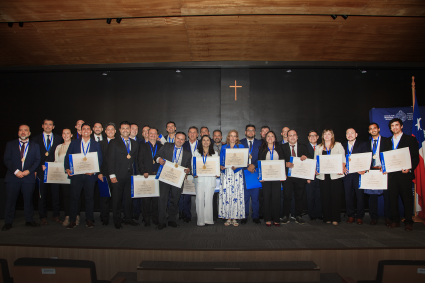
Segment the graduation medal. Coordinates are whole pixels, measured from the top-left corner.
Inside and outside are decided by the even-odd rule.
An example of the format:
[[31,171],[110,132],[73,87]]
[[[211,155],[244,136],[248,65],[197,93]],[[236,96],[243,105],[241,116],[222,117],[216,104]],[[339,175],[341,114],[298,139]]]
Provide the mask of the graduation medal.
[[130,159],[131,157],[130,153],[129,155],[128,153],[127,158]]
[[351,158],[349,158],[350,163],[351,162]]
[[21,161],[24,162],[25,160],[25,158],[22,158]]
[[153,160],[153,164],[155,164],[155,160]]
[[252,159],[252,155],[250,153],[249,158],[250,159]]
[[49,156],[49,152],[46,152],[45,155],[46,157]]
[[375,153],[373,156],[373,159],[377,159],[377,155]]
[[87,159],[86,155],[88,152],[88,150],[90,146],[90,142],[89,140],[86,150],[84,147],[83,141],[82,139],[81,144],[84,156],[83,161],[87,161]]
[[206,165],[204,165],[203,167],[204,171],[206,169]]
[[87,161],[87,157],[85,157],[84,156],[83,161]]
[[178,168],[178,164],[176,162],[174,167],[177,168]]

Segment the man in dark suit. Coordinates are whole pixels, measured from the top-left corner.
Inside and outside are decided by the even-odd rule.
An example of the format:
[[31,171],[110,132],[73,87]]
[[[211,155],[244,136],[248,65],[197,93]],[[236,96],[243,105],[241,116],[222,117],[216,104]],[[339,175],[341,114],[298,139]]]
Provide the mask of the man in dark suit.
[[[138,159],[139,174],[144,175],[145,178],[147,178],[151,175],[156,175],[160,164],[156,162],[154,158],[156,154],[160,150],[162,146],[161,142],[157,141],[158,135],[158,130],[155,128],[150,128],[149,133],[149,142],[140,145]],[[155,225],[159,225],[158,202],[159,197],[146,197],[141,199],[142,205],[142,212],[144,224],[145,228],[146,227],[150,226],[150,222],[151,218]]]
[[[284,206],[284,215],[281,223],[284,224],[290,223],[289,222],[290,209],[292,197],[294,194],[295,202],[295,222],[301,224],[301,225],[306,223],[302,218],[302,203],[304,195],[305,189],[305,184],[310,182],[310,180],[303,179],[294,177],[287,177],[286,181],[283,182]],[[300,157],[301,161],[312,157],[308,150],[306,145],[297,142],[298,138],[296,130],[289,130],[288,133],[288,143],[281,145],[284,155],[284,159],[286,162],[286,174],[288,174],[288,170],[293,167],[293,163],[289,162],[291,156],[294,157]]]
[[75,127],[76,131],[73,135],[72,139],[81,139],[82,136],[81,129],[82,124],[86,123],[82,120],[78,120],[76,123]]
[[[188,132],[188,136],[189,140],[185,141],[184,145],[183,143],[183,148],[191,152],[192,155],[197,150],[199,141],[198,138],[198,128],[194,126],[193,126],[189,128]],[[181,199],[179,203],[180,209],[182,213],[183,220],[186,224],[187,223],[191,221],[191,201],[192,195],[187,194],[181,196]]]
[[[103,159],[102,165],[100,168],[100,174],[98,175],[98,179],[103,182],[103,177],[106,177],[108,184],[109,188],[112,189],[112,184],[108,173],[107,152],[109,144],[111,140],[115,139],[116,128],[114,123],[109,123],[106,127],[105,131],[107,136],[106,139],[102,140],[100,143],[102,151]],[[100,207],[101,211],[100,216],[102,222],[102,226],[107,226],[109,223],[109,215],[110,201],[111,197],[101,197]]]
[[[191,152],[183,148],[183,144],[186,138],[185,132],[177,132],[175,136],[175,143],[167,143],[159,150],[155,156],[155,161],[162,165],[170,161],[186,168],[184,173],[189,174],[191,170],[192,156]],[[158,207],[159,211],[159,224],[157,227],[158,231],[166,227],[167,213],[167,203],[171,192],[170,204],[168,211],[168,225],[172,227],[178,227],[176,220],[178,209],[178,203],[183,187],[175,187],[160,181],[159,185],[160,187],[160,195]]]
[[[369,143],[367,147],[368,151],[373,153],[372,154],[371,170],[381,170],[381,166],[380,153],[391,149],[386,147],[389,139],[380,135],[380,128],[378,124],[373,122],[369,124],[368,131],[372,138]],[[371,225],[377,225],[379,217],[378,210],[378,199],[380,195],[376,194],[370,194],[369,199],[369,212],[371,219]],[[391,214],[390,203],[388,189],[383,191],[384,203],[384,208],[385,224],[387,227],[390,223]],[[399,209],[397,206],[397,210]]]
[[81,192],[84,188],[85,202],[85,207],[86,225],[89,229],[94,227],[94,218],[93,214],[94,202],[94,193],[95,183],[98,179],[98,173],[89,173],[76,175],[72,175],[69,159],[71,154],[86,154],[89,152],[97,152],[98,158],[99,170],[102,165],[103,157],[100,144],[93,139],[90,138],[91,132],[91,125],[85,122],[81,127],[81,138],[73,140],[69,146],[64,163],[65,169],[71,181],[70,187],[71,193],[70,222],[66,229],[71,229],[75,227],[79,200],[80,198]]
[[[246,126],[245,133],[246,138],[239,140],[244,147],[249,149],[249,153],[247,170],[252,173],[256,172],[258,158],[259,148],[262,143],[260,140],[255,139],[256,129],[254,125],[250,124]],[[251,216],[254,223],[259,224],[262,222],[259,219],[259,193],[262,187],[250,189],[249,190],[246,188],[246,184],[244,181],[245,214],[245,219],[241,219],[241,224],[246,224],[249,215],[250,199],[251,201],[252,212]]]
[[389,173],[388,176],[388,186],[390,202],[391,216],[391,224],[387,227],[392,228],[400,227],[400,217],[397,204],[400,196],[401,196],[404,206],[404,210],[405,218],[404,222],[406,231],[413,231],[413,221],[412,217],[414,201],[412,190],[412,180],[415,178],[414,171],[419,163],[419,147],[416,138],[403,134],[402,130],[403,128],[403,124],[402,120],[398,118],[394,118],[389,123],[389,128],[393,134],[392,138],[387,141],[387,148],[393,150],[408,147],[410,152],[411,164],[412,169],[406,169],[401,171]]
[[[322,205],[321,200],[319,180],[315,178],[305,185],[307,197],[308,207],[308,213],[311,220],[315,220],[318,219],[323,220],[322,213]],[[307,148],[311,157],[314,157],[314,152],[317,145],[318,137],[319,137],[317,131],[311,130],[308,134],[309,143],[307,146]],[[283,129],[282,132],[283,134]]]
[[[359,225],[363,224],[363,219],[365,212],[365,201],[364,190],[359,188],[359,173],[362,174],[365,172],[350,172],[347,168],[349,168],[349,161],[351,154],[367,152],[367,145],[363,142],[356,140],[358,135],[354,128],[347,128],[346,133],[347,143],[342,143],[346,154],[346,159],[348,159],[348,164],[344,169],[344,173],[347,175],[342,179],[344,184],[346,206],[346,210],[348,217],[347,223],[352,224],[355,220]],[[354,207],[355,199],[357,200],[357,209]]]
[[106,138],[105,134],[103,132],[103,127],[101,123],[97,122],[96,122],[93,127],[93,134],[91,136],[96,142],[100,142]]
[[44,178],[45,162],[55,162],[55,151],[57,146],[63,142],[62,137],[52,133],[53,129],[55,128],[54,121],[46,118],[42,124],[43,132],[31,140],[39,145],[41,161],[37,169],[37,176],[39,179],[39,188],[38,209],[41,225],[48,225],[47,218],[47,189],[49,186],[52,197],[52,208],[53,212],[51,220],[59,224],[63,222],[59,219],[60,214],[60,207],[59,184],[44,184]]
[[[140,145],[145,143],[147,139],[149,128],[149,126],[144,126],[142,129],[142,137],[144,138],[139,138],[138,136],[138,132],[139,126],[135,123],[131,123],[130,126],[130,139],[134,140]],[[141,208],[142,202],[141,198],[137,198],[133,199],[133,219],[138,221],[141,213]],[[133,165],[133,171],[134,171],[133,175],[137,175],[136,165],[136,161]]]
[[4,158],[4,162],[8,170],[7,171],[5,179],[6,185],[6,193],[7,197],[6,201],[5,218],[5,224],[2,228],[2,231],[7,231],[11,229],[15,214],[15,205],[21,191],[22,191],[24,201],[25,221],[26,221],[25,226],[36,227],[41,225],[33,221],[33,209],[32,200],[34,189],[36,173],[36,170],[40,162],[40,150],[38,144],[29,141],[29,136],[31,135],[29,126],[24,124],[20,125],[18,133],[19,139],[11,141],[7,143]]
[[115,228],[118,229],[122,228],[121,221],[121,211],[120,207],[124,196],[124,224],[134,226],[140,225],[134,221],[132,219],[132,213],[133,205],[131,195],[131,177],[134,173],[133,168],[135,161],[137,164],[137,160],[139,149],[139,144],[135,141],[129,138],[130,132],[130,123],[124,120],[120,125],[119,132],[120,130],[121,137],[110,141],[107,153],[108,172],[112,185],[112,197],[113,217]]

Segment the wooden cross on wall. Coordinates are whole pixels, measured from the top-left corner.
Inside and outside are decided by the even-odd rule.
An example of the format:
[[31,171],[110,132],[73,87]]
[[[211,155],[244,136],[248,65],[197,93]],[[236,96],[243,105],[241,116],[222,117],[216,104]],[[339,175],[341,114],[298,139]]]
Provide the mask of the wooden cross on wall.
[[237,86],[236,79],[235,81],[235,85],[233,86],[228,86],[230,87],[234,87],[235,89],[235,102],[237,99],[237,88],[242,88],[242,86]]

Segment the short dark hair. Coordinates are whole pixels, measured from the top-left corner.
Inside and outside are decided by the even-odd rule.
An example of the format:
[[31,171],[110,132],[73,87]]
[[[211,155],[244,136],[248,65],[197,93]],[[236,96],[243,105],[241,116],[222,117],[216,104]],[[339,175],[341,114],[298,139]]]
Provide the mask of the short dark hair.
[[116,128],[116,127],[115,123],[111,122],[109,122],[109,123],[105,125],[105,129],[109,126],[113,126],[115,130]]
[[265,128],[267,128],[270,132],[270,127],[266,125],[264,126],[263,127],[262,125],[261,130]]
[[172,123],[172,125],[173,123],[176,128],[176,123],[172,121],[168,121],[166,124],[166,128],[168,125],[168,124]]
[[316,133],[317,136],[318,134],[319,133],[315,130],[311,130],[308,132],[308,136],[311,134],[309,133],[314,133],[312,132]]
[[122,125],[127,125],[131,127],[131,123],[127,121],[122,121],[120,124],[120,129]]
[[18,129],[22,126],[27,126],[29,129],[30,132],[30,126],[29,125],[24,123],[25,124],[20,124],[18,128]]
[[295,129],[292,129],[288,130],[288,135],[290,131],[293,131],[298,135],[297,131]]
[[84,123],[81,125],[81,129],[85,126],[89,126],[90,129],[92,129],[92,127],[90,123]]
[[392,118],[394,119],[390,120],[388,126],[391,131],[391,124],[395,122],[399,122],[401,127],[402,125],[403,127],[403,121],[399,118]]
[[103,127],[102,123],[98,122],[95,122],[93,125],[94,128],[95,124],[100,124],[101,126],[102,127]]
[[55,121],[49,118],[45,118],[43,121],[43,125],[45,122],[46,121],[52,121],[53,125],[55,125],[54,122]]
[[181,134],[185,136],[185,140],[186,138],[186,134],[185,133],[180,131],[181,132],[176,132],[175,136],[178,136],[176,135]]
[[132,123],[131,122],[130,127],[134,125],[138,127],[138,124],[136,123]]
[[370,124],[369,122],[368,128],[372,125],[376,125],[378,129],[380,129],[379,125],[375,122],[371,122]]
[[191,126],[190,128],[189,126],[188,132],[192,129],[196,129],[197,132],[199,132],[197,127],[195,126]]
[[246,124],[245,131],[250,127],[254,127],[252,128],[256,129],[255,125],[249,124],[247,126]]
[[142,130],[146,127],[148,127],[150,130],[150,126],[149,125],[145,125],[141,128]]
[[203,128],[205,128],[209,131],[208,127],[204,126],[203,125],[200,129],[201,132]]
[[158,135],[159,132],[158,129],[154,127],[150,127],[149,130],[150,131],[152,129],[156,130]]
[[217,129],[213,131],[213,136],[215,132],[220,132],[221,136],[222,135],[222,131],[218,129]]

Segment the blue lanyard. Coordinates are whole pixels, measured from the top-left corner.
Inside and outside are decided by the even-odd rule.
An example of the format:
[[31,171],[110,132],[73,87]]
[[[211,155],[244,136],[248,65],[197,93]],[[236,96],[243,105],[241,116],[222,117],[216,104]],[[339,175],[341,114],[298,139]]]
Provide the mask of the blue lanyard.
[[196,151],[198,143],[198,141],[197,139],[195,146],[194,150],[193,150],[192,154]]
[[208,152],[205,156],[205,154],[202,155],[204,167],[205,165],[207,160]]
[[372,139],[373,143],[373,149],[372,147],[373,153],[374,156],[376,154],[379,142],[380,136],[378,136],[377,142],[375,147],[375,142],[373,141],[376,141]]
[[182,147],[180,148],[180,152],[178,158],[177,155],[177,150],[175,145],[174,147],[174,151],[172,163],[173,162],[177,164],[180,157],[182,151]]
[[331,153],[331,149],[328,150],[326,146],[325,145],[325,149],[327,153],[327,155],[330,155]]
[[43,141],[47,152],[49,152],[50,149],[53,141],[53,133],[52,135],[52,139],[50,139],[50,143],[51,144],[47,145],[46,140],[44,133],[43,134]]
[[155,145],[155,152],[153,152],[153,150],[152,146],[150,142],[148,142],[151,150],[153,160],[155,155],[156,155],[157,149],[157,142]]
[[128,144],[126,143],[123,137],[121,137],[126,147],[128,155],[130,152],[130,142],[131,142],[129,138],[128,141],[129,141]]
[[347,142],[347,146],[348,156],[350,157],[352,153],[354,147],[354,143],[351,149],[351,151],[349,151],[349,142]]
[[392,148],[393,150],[398,149],[399,143],[400,142],[401,138],[401,136],[399,141],[399,142],[398,142],[396,147],[394,147],[394,135],[392,139],[391,138],[392,144]]
[[174,143],[174,138],[172,139],[170,139],[169,135],[168,137],[168,142],[170,143]]
[[[27,142],[25,148],[23,158],[25,158],[28,148],[29,144],[29,142]],[[22,145],[21,141],[19,142],[20,150],[21,150]]]
[[271,152],[269,148],[268,147],[268,151],[270,152],[270,160],[273,160],[274,149],[274,145],[273,143],[273,148]]
[[90,146],[90,140],[89,140],[86,150],[84,150],[84,148],[83,139],[81,145],[82,147],[84,156],[86,156]]

